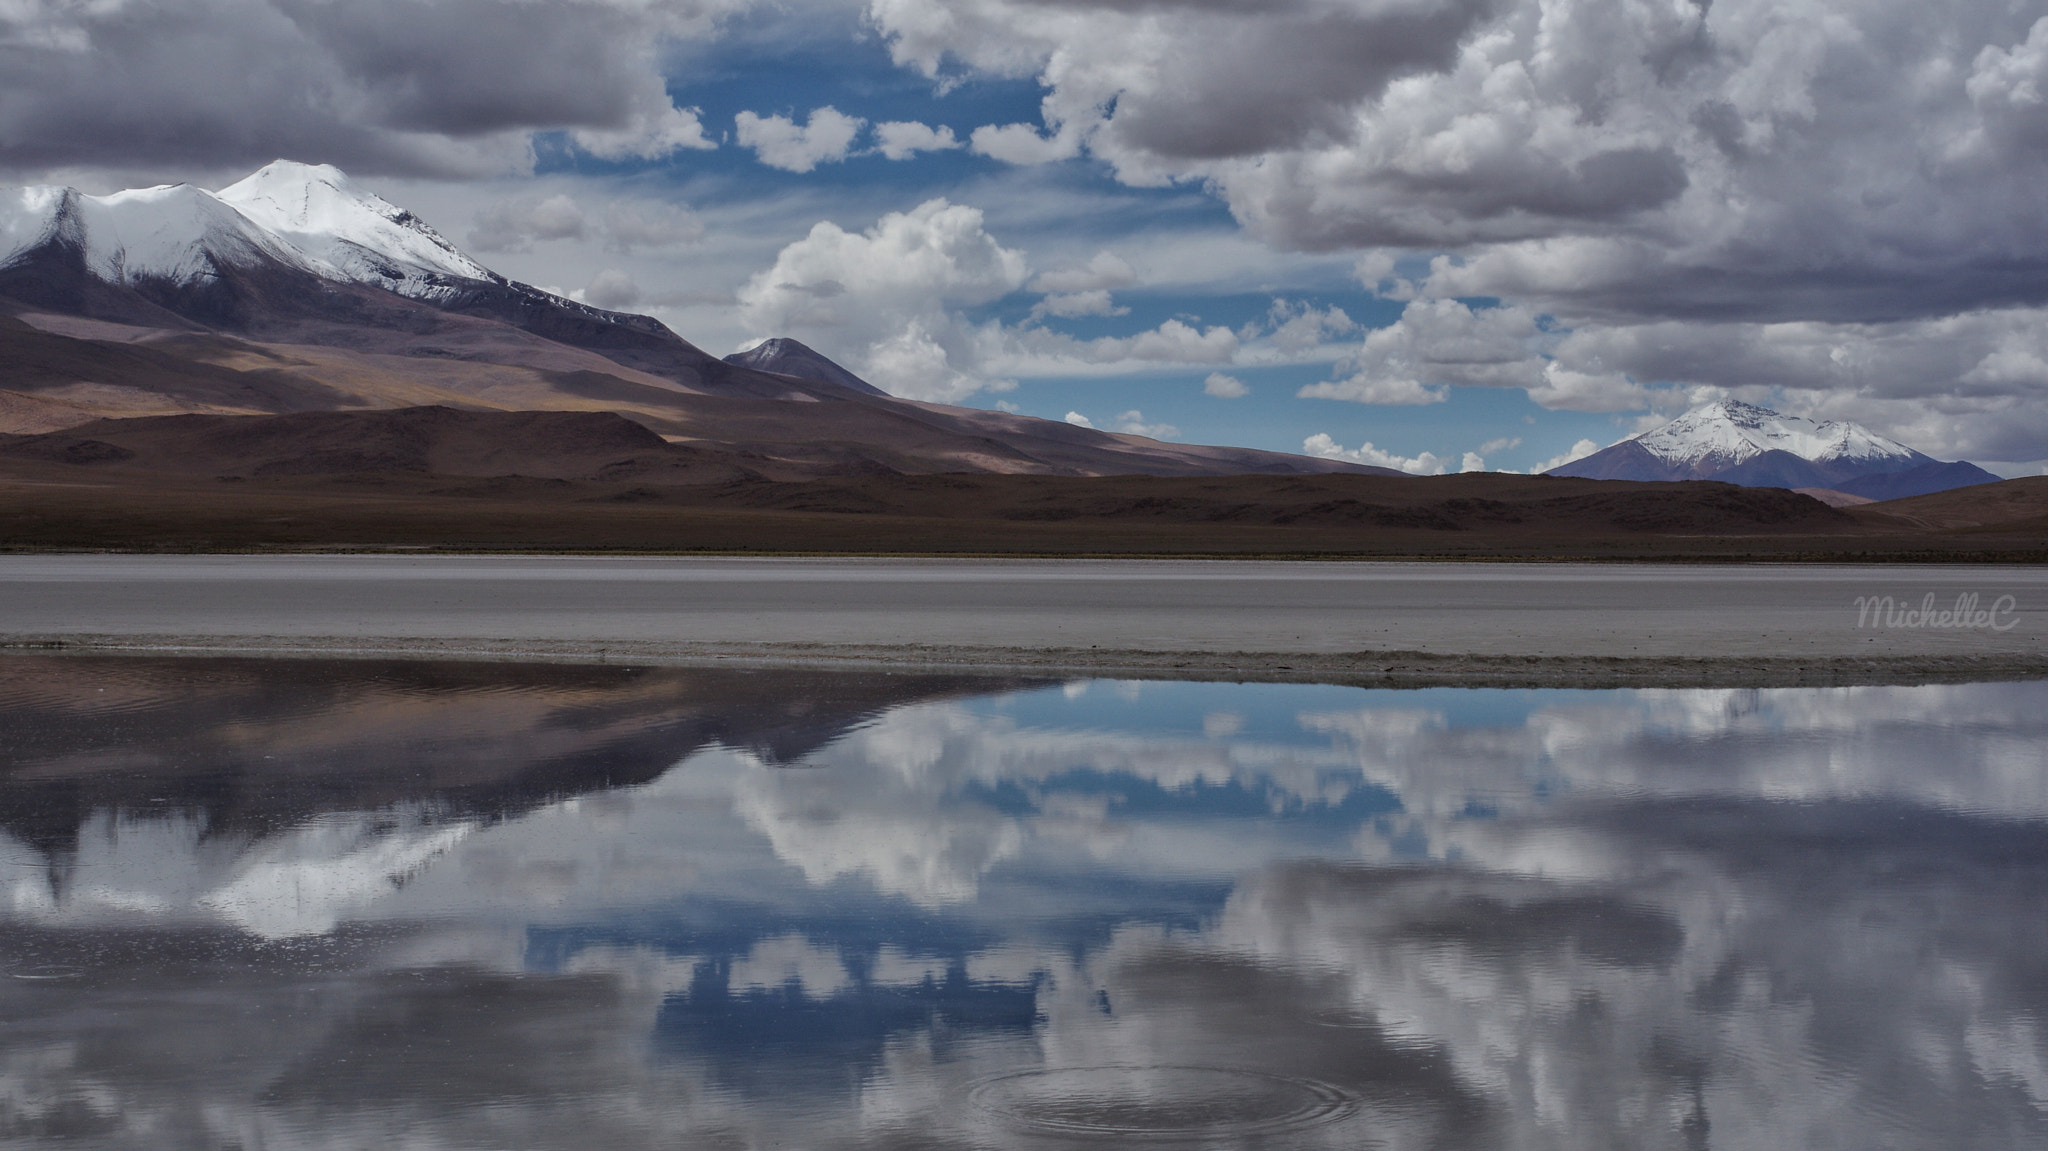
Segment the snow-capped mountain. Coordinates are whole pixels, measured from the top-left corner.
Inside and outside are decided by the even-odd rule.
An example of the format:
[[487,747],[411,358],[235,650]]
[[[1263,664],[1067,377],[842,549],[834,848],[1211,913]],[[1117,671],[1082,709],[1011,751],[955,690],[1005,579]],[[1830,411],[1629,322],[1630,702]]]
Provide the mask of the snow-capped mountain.
[[[468,256],[416,215],[359,186],[337,168],[279,160],[217,192],[176,184],[97,196],[66,188],[0,189],[0,433],[57,431],[103,418],[191,413],[233,415],[441,408],[511,411],[608,411],[695,445],[748,474],[803,476],[908,471],[978,471],[1081,475],[1375,472],[1364,465],[1248,449],[1153,443],[1029,417],[899,401],[796,341],[776,340],[724,362],[690,343],[655,318],[592,307],[503,277]],[[150,329],[179,339],[146,339]]]
[[1656,458],[1707,475],[1719,473],[1773,451],[1782,451],[1815,463],[1850,462],[1880,465],[1902,461],[1925,462],[1931,458],[1853,424],[1837,421],[1819,422],[1736,401],[1721,401],[1692,409],[1669,423],[1635,438],[1637,444]]
[[1556,469],[1548,474],[1591,478],[1659,481],[1714,480],[1749,486],[1828,489],[1875,499],[1895,498],[1996,481],[1998,477],[1967,462],[1945,463],[1859,426],[1841,421],[1816,421],[1737,401],[1720,401],[1689,410],[1671,422]]
[[417,216],[357,186],[337,168],[279,160],[218,192],[177,184],[92,197],[70,188],[38,187],[0,191],[0,300],[45,312],[143,326],[220,332],[243,338],[447,357],[451,338],[460,340],[463,357],[567,361],[535,344],[531,337],[589,351],[692,391],[776,398],[793,394],[789,379],[736,370],[688,343],[653,318],[605,311],[511,281],[468,257]]
[[407,296],[430,297],[458,291],[462,281],[507,282],[471,258],[412,213],[354,185],[347,175],[335,167],[278,160],[214,194],[217,200],[351,281],[379,286]]
[[216,193],[182,183],[92,196],[67,188],[40,186],[0,191],[0,268],[11,266],[53,242],[79,250],[90,273],[113,285],[151,281],[181,285],[266,259],[328,279],[370,284],[409,296],[445,295],[465,282],[506,283],[505,279],[468,257],[413,214],[357,187],[338,169],[279,160]]
[[315,275],[336,275],[334,269],[256,223],[212,193],[187,185],[167,185],[90,197],[70,188],[35,186],[0,192],[0,268],[10,267],[41,248],[57,244],[77,251],[89,273],[110,284],[129,285],[149,281],[184,283],[219,275],[226,267],[251,265],[268,260]]

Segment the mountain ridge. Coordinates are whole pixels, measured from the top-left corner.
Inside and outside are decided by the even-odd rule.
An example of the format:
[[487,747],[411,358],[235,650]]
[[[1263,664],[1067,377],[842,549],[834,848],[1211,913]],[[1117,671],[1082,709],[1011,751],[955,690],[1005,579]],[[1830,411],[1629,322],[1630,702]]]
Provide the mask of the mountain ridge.
[[[44,431],[73,411],[80,420],[193,412],[244,416],[299,411],[322,398],[335,410],[433,405],[506,410],[616,410],[671,439],[770,455],[798,473],[965,470],[1075,475],[1378,472],[1385,469],[1251,449],[1174,444],[1072,427],[1065,423],[898,399],[791,339],[720,360],[650,317],[595,308],[499,275],[467,256],[419,217],[361,188],[337,168],[278,160],[217,193],[182,184],[95,197],[50,187],[0,191],[0,311],[25,325],[0,332],[0,345],[34,351],[17,362],[0,358],[0,420],[12,431]],[[152,349],[141,364],[131,345]]]
[[1667,423],[1549,471],[1553,476],[1646,481],[1716,480],[1742,486],[1825,489],[1880,501],[1999,481],[1999,477],[1968,462],[1946,463],[1854,424],[1841,421],[1817,421],[1738,401],[1723,400],[1693,408]]

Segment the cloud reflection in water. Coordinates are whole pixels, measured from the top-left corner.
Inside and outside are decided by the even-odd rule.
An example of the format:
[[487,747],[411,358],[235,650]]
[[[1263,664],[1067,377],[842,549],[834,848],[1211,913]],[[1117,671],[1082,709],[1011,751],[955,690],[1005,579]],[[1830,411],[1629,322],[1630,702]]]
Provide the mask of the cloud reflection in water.
[[358,664],[331,665],[18,658],[0,662],[0,874],[6,970],[76,975],[0,980],[0,1128],[27,1146],[63,1138],[101,1146],[808,1146],[1042,1147],[1134,1130],[1168,1146],[1545,1148],[2038,1145],[2048,1134],[2048,730],[2042,684],[1737,691],[1369,691],[1295,685],[1041,685],[946,678]]

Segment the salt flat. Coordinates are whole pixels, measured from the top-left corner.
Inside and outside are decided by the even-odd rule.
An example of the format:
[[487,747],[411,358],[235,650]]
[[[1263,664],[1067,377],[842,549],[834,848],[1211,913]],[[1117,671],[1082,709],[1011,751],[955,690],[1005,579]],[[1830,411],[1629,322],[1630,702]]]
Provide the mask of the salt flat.
[[[2048,569],[2000,566],[1619,565],[1194,561],[1031,561],[830,559],[96,555],[0,557],[0,643],[94,649],[297,651],[309,653],[1008,666],[1111,672],[1482,682],[1657,681],[1843,682],[2048,675]],[[1960,603],[1988,615],[1948,620],[1903,615],[1906,608],[1953,612]],[[1886,622],[1857,600],[1889,596],[1894,610]]]

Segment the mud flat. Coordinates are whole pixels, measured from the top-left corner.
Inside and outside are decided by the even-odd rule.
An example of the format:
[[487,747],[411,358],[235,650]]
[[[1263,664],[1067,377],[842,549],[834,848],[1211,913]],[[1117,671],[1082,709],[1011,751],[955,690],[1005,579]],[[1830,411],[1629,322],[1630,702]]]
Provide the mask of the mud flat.
[[1561,685],[1771,685],[2012,679],[2048,676],[2048,569],[2029,567],[1142,561],[853,560],[493,557],[0,555],[0,645],[17,650],[285,653],[973,669],[1089,674],[1410,684]]

